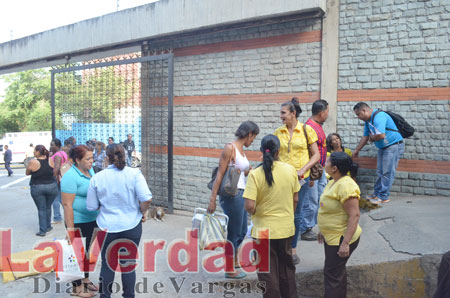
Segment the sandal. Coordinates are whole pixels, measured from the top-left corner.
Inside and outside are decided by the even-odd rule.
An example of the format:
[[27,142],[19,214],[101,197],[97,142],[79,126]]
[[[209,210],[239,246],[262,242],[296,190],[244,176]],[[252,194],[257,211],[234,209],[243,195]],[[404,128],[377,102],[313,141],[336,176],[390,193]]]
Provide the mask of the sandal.
[[237,275],[233,276],[228,273],[225,273],[225,278],[232,279],[241,279],[247,276],[246,273],[242,272],[241,272]]
[[93,282],[89,281],[87,282],[83,282],[84,285],[86,289],[90,290],[91,291],[95,291],[95,292],[99,291],[99,289]]
[[77,292],[73,292],[69,295],[83,298],[90,298],[95,296],[95,294],[94,294],[89,291],[85,291],[85,289],[81,289],[81,290]]

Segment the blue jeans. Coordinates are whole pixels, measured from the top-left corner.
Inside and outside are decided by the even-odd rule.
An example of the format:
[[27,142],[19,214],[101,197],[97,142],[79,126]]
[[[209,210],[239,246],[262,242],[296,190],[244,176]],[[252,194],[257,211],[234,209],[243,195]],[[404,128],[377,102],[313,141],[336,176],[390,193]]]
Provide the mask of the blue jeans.
[[60,209],[61,203],[61,192],[58,186],[58,191],[55,199],[52,205],[53,209],[53,219],[55,222],[59,222],[62,221],[62,217]]
[[54,200],[57,194],[58,188],[57,183],[55,182],[50,184],[45,184],[31,185],[30,189],[31,195],[38,210],[39,228],[40,233],[46,233],[51,227],[51,207]]
[[317,222],[315,220],[315,208],[317,209],[318,204],[317,199],[317,191],[316,182],[312,188],[309,185],[310,178],[309,177],[305,179],[305,184],[301,188],[299,192],[299,201],[296,208],[294,215],[295,234],[294,235],[292,244],[292,248],[296,248],[298,239],[300,234],[303,234],[307,230],[315,226]]
[[[102,262],[100,276],[100,298],[107,298],[111,297],[115,272],[110,267],[107,262],[107,256],[108,246],[114,241],[121,239],[131,240],[138,248],[142,233],[142,221],[137,226],[129,230],[115,233],[108,233],[103,246],[101,254],[102,258]],[[130,298],[135,297],[136,272],[134,270],[130,272],[122,272],[121,276],[123,293],[122,297]],[[137,258],[137,255],[132,255],[130,251],[127,254],[127,260],[119,261],[122,263],[134,263]],[[109,258],[118,258],[118,255]]]
[[132,167],[131,166],[132,157],[131,154],[127,154],[126,157],[126,164],[128,167]]
[[318,200],[317,201],[317,205],[315,211],[315,222],[317,225],[317,219],[319,206],[320,198],[322,194],[324,189],[328,183],[328,178],[327,180],[326,176],[325,169],[320,179],[315,182],[315,186],[317,189],[317,196]]
[[372,193],[382,200],[388,200],[390,193],[390,189],[393,183],[395,175],[399,160],[402,156],[404,152],[404,143],[400,144],[397,144],[378,150],[377,163],[377,179],[374,186],[374,193]]
[[[236,254],[240,245],[244,239],[246,235],[247,231],[247,212],[244,208],[244,203],[243,194],[244,190],[240,189],[236,196],[220,196],[219,199],[220,204],[225,213],[229,218],[227,229],[227,240],[233,244],[234,251]],[[226,250],[225,254],[229,256],[234,255],[233,251]]]

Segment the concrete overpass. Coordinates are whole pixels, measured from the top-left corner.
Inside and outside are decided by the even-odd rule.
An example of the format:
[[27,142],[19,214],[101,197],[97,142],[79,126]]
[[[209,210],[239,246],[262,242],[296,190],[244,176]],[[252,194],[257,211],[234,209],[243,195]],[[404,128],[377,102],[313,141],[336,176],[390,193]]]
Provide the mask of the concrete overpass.
[[143,44],[156,39],[168,38],[182,34],[195,34],[202,31],[209,30],[218,31],[235,26],[245,26],[245,23],[270,22],[270,19],[305,15],[322,15],[326,10],[326,0],[226,0],[210,0],[206,1],[194,0],[161,0],[157,2],[93,18],[8,42],[0,44],[0,74],[2,74],[36,68],[104,57],[133,52],[140,51]]

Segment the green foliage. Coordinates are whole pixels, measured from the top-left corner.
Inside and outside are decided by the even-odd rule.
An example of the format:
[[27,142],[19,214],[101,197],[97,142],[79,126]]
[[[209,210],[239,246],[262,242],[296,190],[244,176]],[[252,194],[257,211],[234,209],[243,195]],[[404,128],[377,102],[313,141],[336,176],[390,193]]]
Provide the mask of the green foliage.
[[[0,133],[4,133],[10,131],[37,131],[49,128],[43,125],[43,121],[38,119],[51,119],[51,110],[45,109],[42,103],[50,103],[50,74],[47,70],[41,69],[39,70],[31,70],[17,73],[5,76],[5,81],[10,85],[7,87],[4,101],[0,103]],[[30,114],[42,113],[37,117],[30,118]]]
[[[115,72],[113,67],[76,72],[65,72],[55,74],[55,109],[56,129],[67,129],[63,123],[64,117],[69,117],[72,121],[88,123],[111,123],[114,119],[114,111],[126,102],[127,98],[137,90],[132,90],[133,86],[124,76]],[[15,131],[32,131],[51,130],[51,88],[50,71],[43,69],[20,72],[5,76],[5,81],[10,84],[7,89],[4,101],[0,103],[0,134]]]

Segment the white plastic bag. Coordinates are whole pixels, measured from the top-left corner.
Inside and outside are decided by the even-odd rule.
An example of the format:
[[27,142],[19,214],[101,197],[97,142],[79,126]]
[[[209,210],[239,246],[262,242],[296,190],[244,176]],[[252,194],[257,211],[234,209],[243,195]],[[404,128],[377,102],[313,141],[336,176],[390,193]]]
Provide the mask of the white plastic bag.
[[[194,210],[194,214],[192,220],[192,229],[198,229],[200,230],[201,223],[204,219],[204,218],[207,213],[207,209],[201,208],[195,208]],[[212,214],[217,218],[218,218],[224,231],[227,232],[228,218],[229,217],[225,214],[217,211]]]
[[58,248],[58,257],[56,267],[55,265],[56,282],[60,283],[64,283],[84,278],[84,273],[80,269],[79,263],[78,263],[76,255],[74,251],[73,245],[69,244],[67,240],[55,240],[55,242],[59,243]]
[[[207,213],[203,218],[200,225],[199,234],[199,246],[200,250],[204,250],[209,244],[216,242],[226,242],[225,231],[218,217],[217,217],[212,214]],[[208,249],[214,249],[212,246]]]

